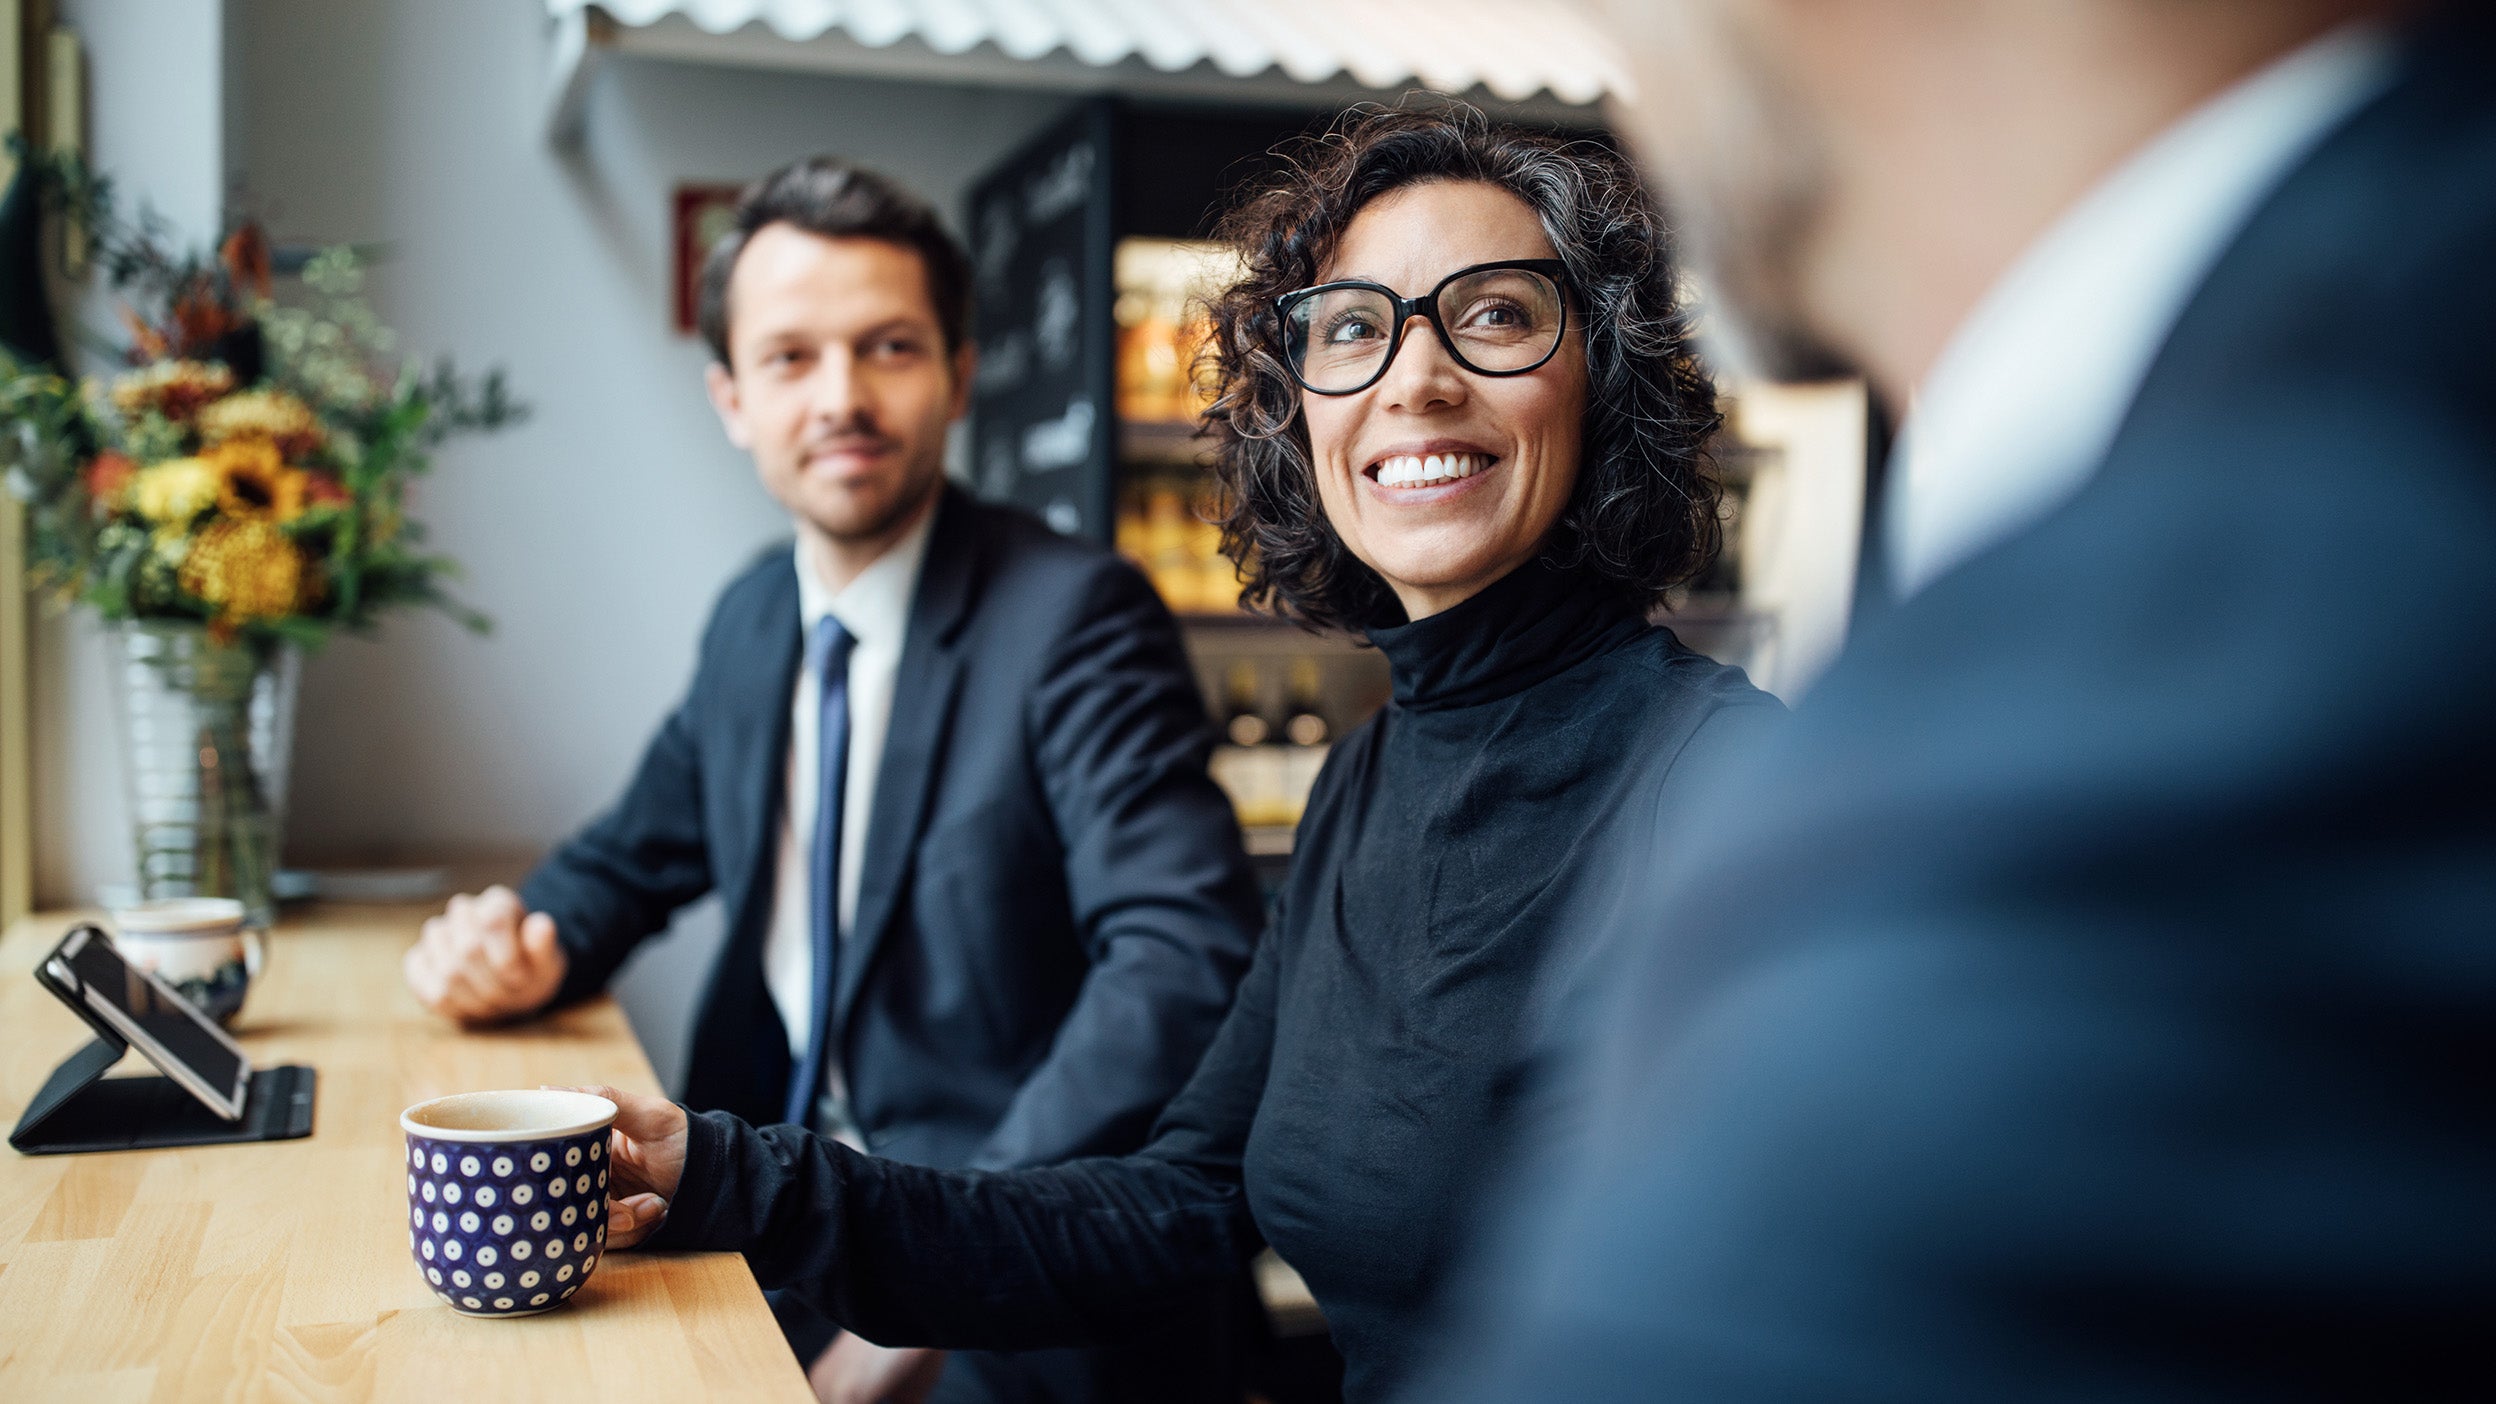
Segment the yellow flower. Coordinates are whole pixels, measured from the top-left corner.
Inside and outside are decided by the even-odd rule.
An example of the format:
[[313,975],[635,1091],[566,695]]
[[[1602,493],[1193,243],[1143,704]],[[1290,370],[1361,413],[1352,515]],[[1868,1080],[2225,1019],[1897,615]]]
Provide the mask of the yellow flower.
[[155,362],[115,380],[111,392],[112,401],[126,415],[136,415],[151,409],[176,422],[185,421],[205,404],[233,390],[234,374],[222,364],[177,360]]
[[210,445],[257,436],[273,443],[282,457],[300,460],[318,450],[324,434],[315,413],[299,398],[279,390],[251,390],[227,396],[203,407],[195,420],[203,440]]
[[290,523],[304,512],[308,475],[283,463],[277,446],[265,437],[229,439],[204,452],[199,460],[209,465],[218,475],[217,505],[222,516],[230,518],[271,518],[280,523]]
[[306,566],[298,548],[275,524],[262,517],[214,521],[199,533],[178,572],[181,586],[215,610],[213,624],[226,631],[251,620],[282,618],[293,611],[304,594]]
[[224,476],[219,469],[198,457],[168,460],[139,470],[133,494],[140,514],[161,525],[181,525],[217,504]]

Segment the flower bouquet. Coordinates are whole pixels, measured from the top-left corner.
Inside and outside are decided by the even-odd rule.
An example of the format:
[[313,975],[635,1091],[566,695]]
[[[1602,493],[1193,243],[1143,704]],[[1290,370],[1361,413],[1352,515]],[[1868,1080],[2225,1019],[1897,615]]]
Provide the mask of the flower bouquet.
[[113,626],[142,896],[215,895],[241,898],[256,925],[269,920],[297,660],[338,629],[367,630],[386,609],[415,603],[445,609],[473,629],[487,622],[444,592],[454,563],[429,551],[406,511],[409,487],[447,436],[508,425],[522,416],[497,373],[471,383],[444,362],[424,371],[398,363],[391,336],[362,297],[362,266],[348,248],[317,253],[302,269],[303,297],[278,301],[269,245],[255,224],[239,224],[212,255],[177,255],[156,223],[126,224],[114,214],[109,187],[70,159],[53,158],[43,172],[52,201],[83,234],[109,284],[122,295],[126,342],[115,350],[126,370],[81,378],[0,357],[0,473],[27,508],[29,570],[37,593],[61,604],[85,603]]

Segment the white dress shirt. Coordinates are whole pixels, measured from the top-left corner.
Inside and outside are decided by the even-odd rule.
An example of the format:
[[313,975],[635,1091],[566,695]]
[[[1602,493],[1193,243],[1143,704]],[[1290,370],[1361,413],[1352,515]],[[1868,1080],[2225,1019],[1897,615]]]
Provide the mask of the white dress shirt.
[[[805,537],[799,538],[794,561],[800,593],[800,648],[823,617],[835,617],[854,640],[847,667],[849,731],[838,864],[837,913],[844,947],[853,931],[870,816],[911,610],[935,513],[930,509],[907,535],[835,593],[825,585]],[[793,1060],[802,1062],[814,1023],[810,861],[818,808],[821,681],[801,664],[791,703],[791,727],[771,918],[763,951],[765,983],[787,1031]],[[849,1112],[837,1051],[828,1056],[818,1124],[827,1133],[864,1149]]]
[[2390,82],[2396,53],[2388,35],[2372,25],[2336,29],[2231,86],[2164,131],[2091,190],[2020,256],[1962,323],[1918,390],[1895,450],[1883,531],[1899,595],[1910,595],[1961,562],[2036,522],[2074,495],[2102,462],[2160,347],[2222,252],[2297,161]]

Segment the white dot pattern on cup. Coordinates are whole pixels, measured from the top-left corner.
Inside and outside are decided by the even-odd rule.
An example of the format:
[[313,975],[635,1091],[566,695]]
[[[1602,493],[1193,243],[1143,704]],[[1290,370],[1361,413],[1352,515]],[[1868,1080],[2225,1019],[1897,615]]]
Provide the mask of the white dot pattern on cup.
[[608,1182],[603,1133],[498,1150],[411,1144],[409,1158],[411,1247],[430,1287],[458,1310],[487,1315],[538,1310],[573,1296],[586,1281],[605,1243],[604,1197]]

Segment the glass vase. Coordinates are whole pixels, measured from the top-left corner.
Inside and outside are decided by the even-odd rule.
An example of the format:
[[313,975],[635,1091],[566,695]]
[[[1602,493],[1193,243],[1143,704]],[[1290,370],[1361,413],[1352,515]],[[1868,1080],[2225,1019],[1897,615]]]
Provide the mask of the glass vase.
[[247,927],[266,929],[275,917],[272,884],[281,848],[300,654],[294,647],[215,640],[203,625],[132,621],[112,630],[126,784],[140,897],[218,896],[242,901]]

